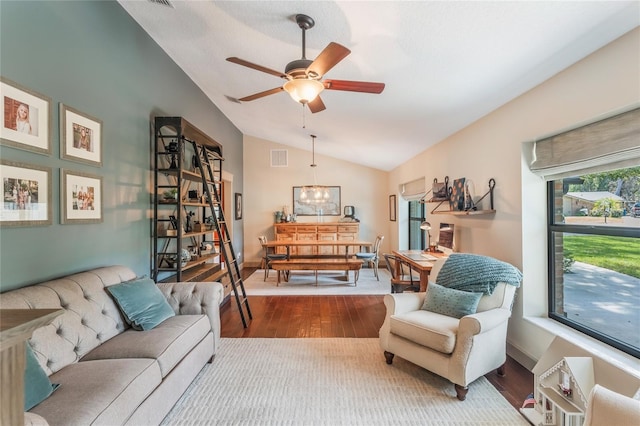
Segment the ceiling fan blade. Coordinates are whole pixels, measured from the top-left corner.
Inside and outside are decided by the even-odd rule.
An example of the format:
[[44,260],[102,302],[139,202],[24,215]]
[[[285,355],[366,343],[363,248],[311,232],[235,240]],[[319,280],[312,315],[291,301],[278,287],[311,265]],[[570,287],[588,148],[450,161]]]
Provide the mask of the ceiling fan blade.
[[349,49],[337,43],[331,42],[317,57],[309,66],[307,69],[307,74],[312,78],[320,78],[327,72],[343,59],[351,53]]
[[235,57],[230,57],[225,60],[230,62],[263,72],[285,79],[288,77],[284,73],[246,61],[242,59]]
[[325,89],[332,90],[349,91],[356,92],[373,93],[378,94],[382,92],[385,87],[385,83],[365,82],[356,81],[338,80],[324,80],[323,82]]
[[315,98],[315,99],[307,104],[309,108],[312,113],[316,113],[325,110],[326,108],[322,100],[319,95]]
[[261,92],[251,95],[238,99],[240,101],[247,102],[245,101],[250,101],[264,97],[270,95],[278,93],[284,90],[282,87],[278,87],[272,89]]

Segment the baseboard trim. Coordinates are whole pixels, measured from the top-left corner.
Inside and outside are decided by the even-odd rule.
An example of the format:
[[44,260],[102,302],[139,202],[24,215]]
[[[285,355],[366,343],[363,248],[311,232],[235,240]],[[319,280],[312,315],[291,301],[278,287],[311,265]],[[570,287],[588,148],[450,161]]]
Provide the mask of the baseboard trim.
[[532,371],[537,361],[533,359],[519,349],[513,345],[507,342],[507,346],[506,350],[508,355],[517,362],[524,367],[529,371]]

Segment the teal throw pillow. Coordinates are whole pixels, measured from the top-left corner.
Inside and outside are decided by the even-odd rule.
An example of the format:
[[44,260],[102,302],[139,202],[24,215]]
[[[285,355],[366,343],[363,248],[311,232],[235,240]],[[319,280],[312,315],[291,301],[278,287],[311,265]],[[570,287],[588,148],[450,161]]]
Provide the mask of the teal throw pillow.
[[26,366],[24,376],[24,410],[27,411],[39,404],[47,398],[58,388],[59,384],[52,384],[46,373],[40,365],[30,345],[26,343]]
[[457,318],[476,313],[478,304],[483,294],[482,293],[462,291],[442,286],[435,283],[429,283],[424,303],[421,309]]
[[148,278],[119,283],[105,288],[112,296],[124,315],[127,322],[136,330],[148,330],[152,329],[165,320],[175,315],[173,310],[153,280]]

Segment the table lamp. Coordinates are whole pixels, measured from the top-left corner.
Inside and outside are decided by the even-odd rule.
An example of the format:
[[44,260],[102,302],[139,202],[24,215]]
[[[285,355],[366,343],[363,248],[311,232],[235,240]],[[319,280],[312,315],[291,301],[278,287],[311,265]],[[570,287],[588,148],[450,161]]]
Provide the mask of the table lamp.
[[431,226],[429,222],[425,221],[421,223],[420,228],[421,229],[425,231],[426,231],[428,238],[428,243],[426,248],[424,251],[426,252],[430,250],[430,234]]

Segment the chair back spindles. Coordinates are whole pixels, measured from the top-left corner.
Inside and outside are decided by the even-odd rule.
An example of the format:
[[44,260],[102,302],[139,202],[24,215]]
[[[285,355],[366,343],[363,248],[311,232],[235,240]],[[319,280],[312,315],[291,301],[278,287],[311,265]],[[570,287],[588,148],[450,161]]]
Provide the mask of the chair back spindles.
[[[402,292],[410,289],[414,291],[419,291],[419,278],[414,277],[412,268],[409,264],[396,256],[391,254],[383,254],[388,269],[391,275],[391,292],[394,293]],[[405,273],[405,268],[406,266],[407,273]]]

